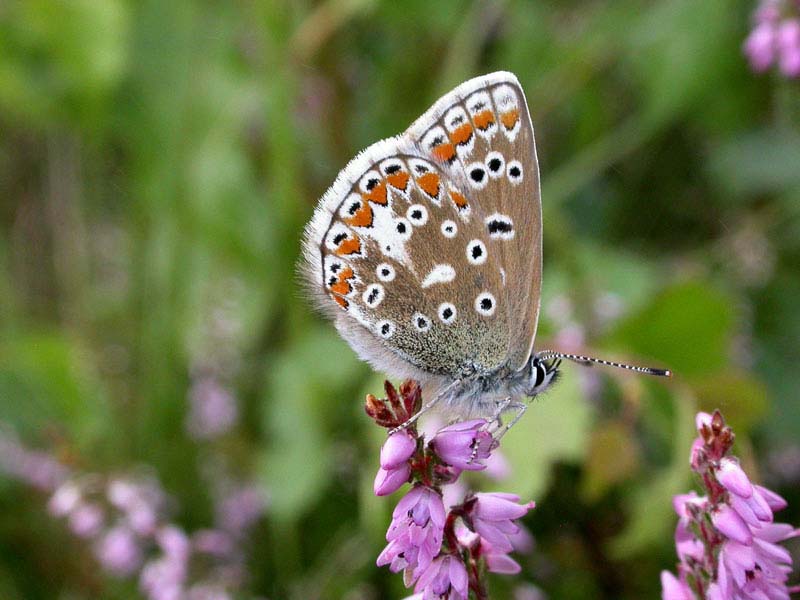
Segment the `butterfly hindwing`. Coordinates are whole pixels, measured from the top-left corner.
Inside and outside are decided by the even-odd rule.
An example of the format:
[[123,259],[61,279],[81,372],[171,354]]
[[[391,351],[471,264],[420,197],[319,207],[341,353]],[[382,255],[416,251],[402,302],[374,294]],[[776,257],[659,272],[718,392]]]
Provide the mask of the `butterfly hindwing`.
[[512,371],[521,368],[530,356],[537,326],[541,285],[541,250],[542,230],[538,164],[532,125],[523,91],[512,73],[498,72],[465,82],[443,97],[408,129],[407,135],[419,143],[430,158],[451,178],[465,181],[465,194],[469,200],[475,219],[482,222],[490,256],[500,256],[497,265],[504,288],[501,305],[511,333],[508,340],[507,365]]

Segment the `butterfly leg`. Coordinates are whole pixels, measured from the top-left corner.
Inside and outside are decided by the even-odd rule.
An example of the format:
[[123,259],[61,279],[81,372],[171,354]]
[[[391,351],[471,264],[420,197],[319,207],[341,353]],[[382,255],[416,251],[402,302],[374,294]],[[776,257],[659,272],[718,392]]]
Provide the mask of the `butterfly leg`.
[[506,425],[499,430],[494,437],[496,445],[500,440],[520,419],[526,411],[528,407],[528,403],[524,402],[514,402],[508,404],[507,408],[515,409],[517,412],[513,419]]
[[459,380],[454,381],[439,393],[435,397],[420,408],[420,410],[399,426],[389,430],[388,435],[392,435],[398,432],[406,429],[412,425],[425,413],[431,409],[449,392],[457,385],[461,383]]

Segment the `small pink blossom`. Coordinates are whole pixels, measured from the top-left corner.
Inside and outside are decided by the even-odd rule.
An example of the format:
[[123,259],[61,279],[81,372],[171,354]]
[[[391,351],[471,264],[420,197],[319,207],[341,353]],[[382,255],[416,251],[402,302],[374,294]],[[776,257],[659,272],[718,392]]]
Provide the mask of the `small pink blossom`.
[[406,463],[401,463],[398,467],[391,469],[380,468],[377,473],[374,482],[373,489],[375,496],[385,496],[393,493],[408,482],[411,472],[411,467]]
[[445,518],[445,509],[440,495],[434,489],[418,484],[402,498],[394,510],[392,522],[386,534],[387,546],[378,558],[377,566],[388,565],[393,572],[405,571],[407,584],[416,580],[438,554],[441,547]]
[[469,470],[481,470],[486,468],[485,464],[478,462],[489,457],[494,441],[491,434],[485,430],[486,421],[482,419],[477,419],[451,425],[440,430],[430,443],[432,449],[440,459],[458,469]]
[[424,600],[436,600],[440,599],[457,600],[467,600],[468,588],[468,579],[467,572],[461,560],[452,555],[445,555],[435,559],[420,576],[414,592],[422,592]]

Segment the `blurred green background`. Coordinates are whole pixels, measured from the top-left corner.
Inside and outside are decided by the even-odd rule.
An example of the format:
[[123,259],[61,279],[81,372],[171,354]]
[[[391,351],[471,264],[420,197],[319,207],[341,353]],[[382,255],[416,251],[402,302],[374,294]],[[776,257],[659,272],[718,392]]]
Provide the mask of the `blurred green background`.
[[[366,0],[213,2],[94,0],[10,0],[0,10],[0,450],[0,598],[136,598],[145,595],[135,568],[117,576],[104,567],[97,534],[80,535],[75,521],[59,517],[50,496],[64,479],[82,482],[83,497],[102,509],[104,529],[121,521],[101,490],[113,478],[144,479],[161,491],[157,517],[193,537],[247,511],[224,506],[232,490],[249,489],[259,500],[235,538],[235,577],[218,578],[214,559],[194,561],[186,581],[224,581],[229,598],[403,598],[401,578],[375,566],[394,500],[371,495],[382,434],[362,412],[365,392],[382,392],[382,378],[356,359],[331,325],[313,314],[298,288],[295,270],[301,232],[318,199],[350,158],[375,140],[398,133],[448,89],[469,77],[500,69],[516,72],[525,89],[536,129],[543,184],[545,271],[542,320],[537,345],[672,368],[677,375],[668,382],[566,364],[560,386],[537,402],[502,444],[510,473],[497,482],[483,474],[470,481],[476,489],[514,492],[539,504],[524,521],[537,540],[518,577],[491,577],[493,598],[653,598],[659,594],[658,572],[675,566],[671,496],[694,485],[687,465],[696,410],[720,408],[737,433],[737,450],[753,477],[785,494],[791,503],[781,520],[800,524],[800,369],[800,82],[750,72],[742,50],[754,4],[743,0],[669,0],[453,2]],[[140,563],[159,553],[142,537]]]

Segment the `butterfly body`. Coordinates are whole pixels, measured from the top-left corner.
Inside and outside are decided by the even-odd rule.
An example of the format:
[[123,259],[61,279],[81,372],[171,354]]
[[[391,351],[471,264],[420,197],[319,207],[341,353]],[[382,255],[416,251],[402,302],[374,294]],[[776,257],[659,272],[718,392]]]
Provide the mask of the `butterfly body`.
[[522,88],[513,73],[498,72],[468,81],[441,98],[403,134],[371,145],[348,164],[321,200],[305,232],[303,264],[307,286],[319,307],[333,318],[340,334],[365,361],[395,377],[416,379],[440,399],[439,407],[454,417],[495,415],[497,407],[540,392],[556,377],[532,353],[539,311],[541,276],[541,212],[538,165],[532,125]]

